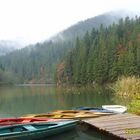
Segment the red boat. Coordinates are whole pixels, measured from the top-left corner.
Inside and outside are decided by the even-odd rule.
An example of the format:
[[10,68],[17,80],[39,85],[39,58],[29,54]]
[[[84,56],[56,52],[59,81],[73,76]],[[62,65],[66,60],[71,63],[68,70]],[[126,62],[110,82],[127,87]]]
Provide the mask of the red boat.
[[9,125],[19,124],[23,124],[33,122],[44,122],[42,121],[46,122],[50,122],[61,121],[64,119],[59,119],[45,118],[28,118],[20,117],[18,118],[15,117],[11,118],[0,118],[0,126]]

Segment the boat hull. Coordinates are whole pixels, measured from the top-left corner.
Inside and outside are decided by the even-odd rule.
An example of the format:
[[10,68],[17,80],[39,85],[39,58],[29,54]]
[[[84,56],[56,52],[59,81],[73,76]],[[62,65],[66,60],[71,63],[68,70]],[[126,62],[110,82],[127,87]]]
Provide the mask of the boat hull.
[[[2,130],[5,131],[7,127],[8,129],[8,126],[5,127],[1,127],[0,130],[0,139],[5,140],[32,140],[40,139],[53,135],[57,135],[55,134],[61,133],[65,131],[73,130],[76,126],[78,121],[63,121],[63,124],[61,121],[60,123],[57,127],[53,126],[50,128],[46,128],[46,130],[43,126],[43,128],[38,130],[34,130],[30,129],[29,131],[18,132],[14,132],[2,134]],[[35,123],[34,126],[36,125],[41,127],[42,126],[48,124],[46,123]],[[9,126],[9,127],[13,128],[11,127],[17,127],[17,128],[23,125],[15,125],[13,126]],[[26,126],[26,127],[30,124],[24,126]]]
[[88,118],[97,117],[106,115],[110,115],[113,113],[99,112],[95,112],[94,110],[94,112],[82,110],[54,110],[56,111],[52,111],[45,114],[27,114],[21,117],[44,117],[62,119],[73,119]]
[[104,105],[101,107],[107,110],[112,111],[116,113],[122,113],[126,112],[127,108],[125,106],[117,105]]
[[24,124],[34,122],[44,122],[42,121],[49,122],[61,121],[64,119],[59,119],[45,118],[37,118],[33,117],[29,118],[17,117],[19,118],[14,117],[12,118],[0,118],[0,126],[12,125],[17,124]]
[[95,112],[100,112],[109,113],[113,113],[113,112],[102,108],[94,107],[85,106],[81,106],[81,107],[72,108],[75,110],[83,110]]

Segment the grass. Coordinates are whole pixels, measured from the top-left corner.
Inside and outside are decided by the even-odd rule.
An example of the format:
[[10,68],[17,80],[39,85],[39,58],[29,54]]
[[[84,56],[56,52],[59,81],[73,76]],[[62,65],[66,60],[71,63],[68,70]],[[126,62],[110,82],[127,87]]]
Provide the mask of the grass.
[[112,87],[112,88],[114,91],[116,95],[126,96],[127,97],[131,100],[128,104],[127,106],[128,108],[128,112],[134,113],[138,115],[140,115],[140,78],[135,76],[124,77],[124,76],[119,78],[118,79]]
[[116,94],[124,96],[129,96],[133,97],[140,98],[140,78],[135,76],[125,77],[124,76],[119,78],[118,79],[115,83],[112,88],[115,92]]
[[140,115],[140,100],[133,99],[135,100],[132,100],[128,106],[128,112],[134,113],[138,115]]

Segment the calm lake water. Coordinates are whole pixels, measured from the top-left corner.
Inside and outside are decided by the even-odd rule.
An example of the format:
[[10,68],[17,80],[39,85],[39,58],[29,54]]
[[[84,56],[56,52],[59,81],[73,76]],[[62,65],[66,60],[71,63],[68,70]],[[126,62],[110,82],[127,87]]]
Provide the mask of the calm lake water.
[[[28,113],[45,113],[52,110],[61,109],[72,109],[73,107],[84,106],[94,106],[99,107],[104,104],[119,104],[124,105],[128,102],[118,97],[111,93],[112,92],[103,88],[94,89],[92,88],[58,88],[54,86],[46,85],[28,85],[23,86],[21,85],[19,86],[14,86],[8,87],[4,86],[0,87],[0,117],[10,117],[14,116],[16,117],[21,116]],[[94,131],[90,129],[86,130],[88,131],[83,131],[77,130],[79,131],[70,132],[73,134],[65,133],[65,137],[64,135],[59,135],[59,139],[70,140],[109,140],[110,137],[104,135],[99,132]],[[49,140],[55,140],[54,136]]]

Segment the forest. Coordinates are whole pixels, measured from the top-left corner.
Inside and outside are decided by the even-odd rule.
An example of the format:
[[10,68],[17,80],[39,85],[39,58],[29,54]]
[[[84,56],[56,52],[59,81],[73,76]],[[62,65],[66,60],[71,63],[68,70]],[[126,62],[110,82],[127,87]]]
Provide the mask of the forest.
[[66,42],[60,42],[54,43],[50,41],[49,42],[39,43],[38,43],[35,45],[31,45],[24,48],[20,50],[15,51],[7,55],[1,57],[1,64],[4,69],[2,70],[5,71],[9,71],[12,73],[13,77],[16,77],[16,80],[13,80],[17,83],[53,83],[54,81],[55,70],[56,66],[60,59],[64,56],[67,51],[67,47],[71,47],[72,43],[68,41]]
[[[92,84],[97,83],[102,84],[115,81],[119,77],[123,75],[126,76],[130,76],[132,75],[139,76],[140,74],[140,17],[131,18],[127,17],[125,19],[121,18],[118,22],[111,22],[107,24],[107,20],[110,19],[103,16],[101,16],[101,22],[97,21],[97,17],[93,19],[91,25],[89,18],[86,22],[85,26],[84,22],[78,24],[81,26],[76,25],[58,35],[64,38],[66,34],[66,39],[57,40],[56,38],[42,43],[38,43],[34,45],[30,45],[24,48],[10,53],[6,55],[0,57],[0,83],[47,83],[70,84]],[[90,29],[85,30],[87,26],[90,25]],[[94,22],[99,26],[92,26]],[[80,28],[84,31],[78,32]]]
[[[56,68],[60,61],[65,58],[70,50],[75,46],[75,42],[77,35],[80,39],[81,38],[83,37],[86,31],[91,31],[92,27],[99,28],[102,23],[105,27],[108,26],[114,22],[117,22],[120,16],[115,16],[111,13],[108,13],[101,15],[79,22],[78,23],[71,26],[63,31],[59,33],[55,36],[43,42],[40,42],[35,44],[29,45],[22,49],[14,51],[5,55],[1,55],[0,58],[0,64],[2,65],[3,69],[1,73],[2,77],[1,83],[13,82],[20,83],[55,83],[56,77]],[[3,75],[7,74],[11,76],[10,80],[8,75],[8,79]],[[7,52],[10,50],[3,50],[2,48],[1,52]],[[3,79],[7,79],[8,80],[3,80]]]
[[118,24],[114,24],[109,26],[110,27],[104,27],[102,24],[99,29],[97,29],[93,28],[91,32],[87,32],[82,39],[77,38],[75,46],[73,49],[67,56],[63,62],[63,71],[61,71],[61,73],[57,75],[57,78],[60,84],[62,83],[73,84],[81,84],[83,85],[88,84],[92,84],[97,83],[102,84],[115,81],[118,77],[123,76],[130,76],[134,75],[136,76],[140,76],[140,18],[136,17],[136,19],[131,19],[127,16],[124,20],[120,19]]

